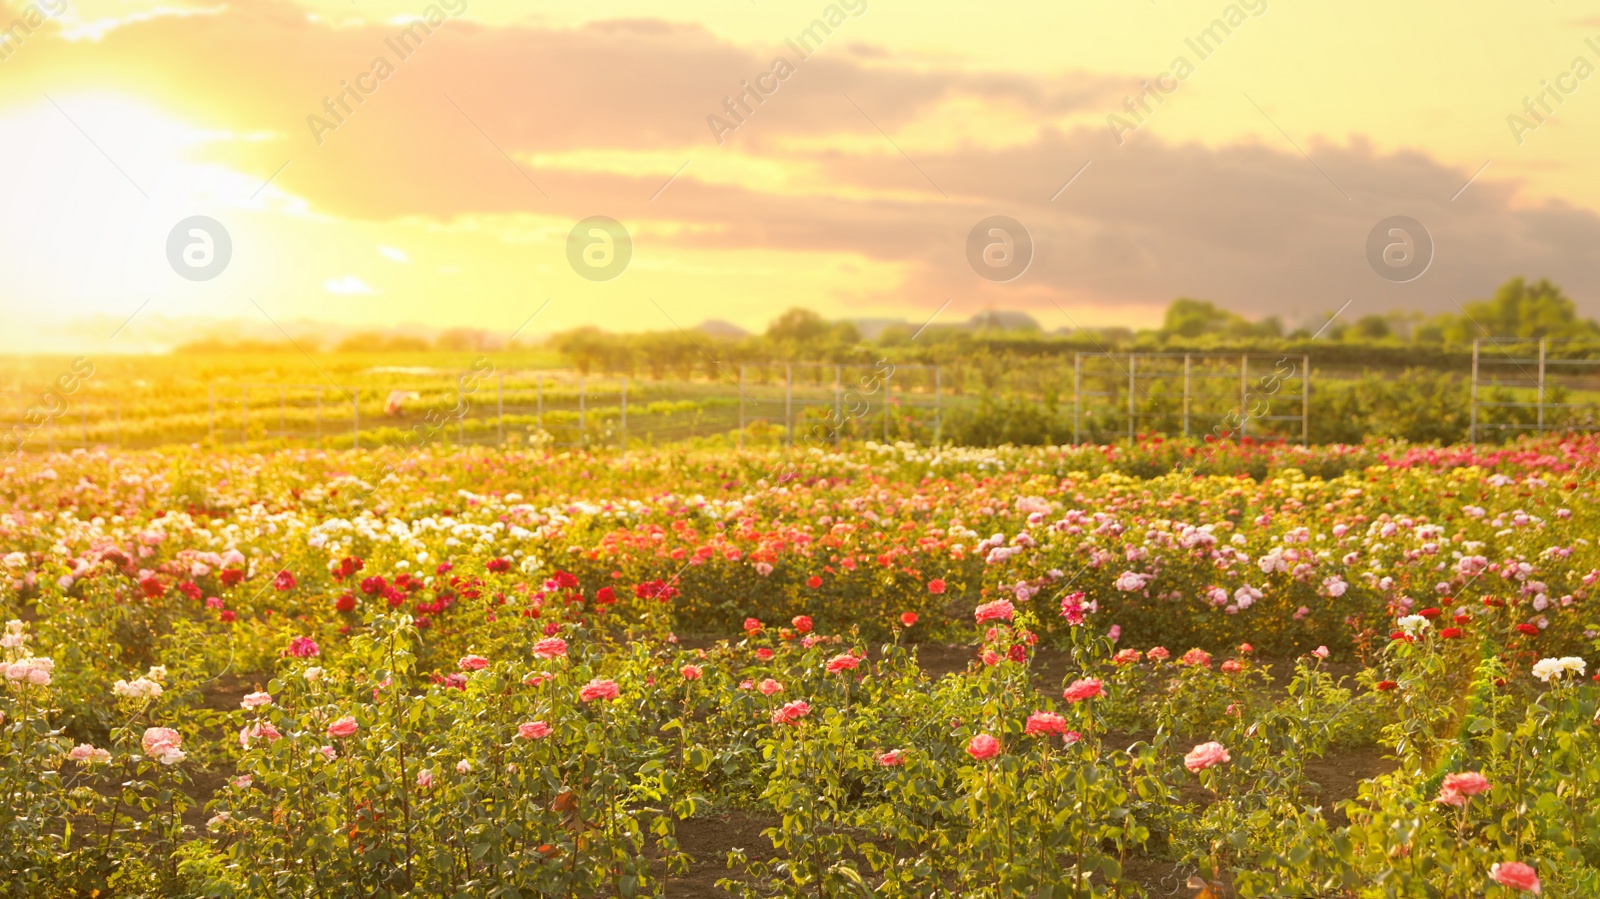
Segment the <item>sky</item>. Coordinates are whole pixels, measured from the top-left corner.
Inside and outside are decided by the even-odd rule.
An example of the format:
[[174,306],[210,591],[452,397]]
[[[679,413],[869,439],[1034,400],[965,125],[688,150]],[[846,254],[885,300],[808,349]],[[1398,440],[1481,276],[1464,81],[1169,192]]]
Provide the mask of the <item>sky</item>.
[[1565,1],[1526,4],[1171,0],[981,3],[970,0],[678,0],[674,3],[349,0],[0,0],[0,350],[133,351],[170,346],[203,333],[257,337],[403,326],[466,327],[528,338],[586,324],[617,331],[687,327],[715,318],[755,330],[794,305],[829,316],[958,321],[986,309],[1025,309],[1046,327],[1153,326],[1170,300],[1185,295],[1295,325],[1402,309],[1444,313],[1517,275],[1552,278],[1591,316],[1600,304],[1600,17]]

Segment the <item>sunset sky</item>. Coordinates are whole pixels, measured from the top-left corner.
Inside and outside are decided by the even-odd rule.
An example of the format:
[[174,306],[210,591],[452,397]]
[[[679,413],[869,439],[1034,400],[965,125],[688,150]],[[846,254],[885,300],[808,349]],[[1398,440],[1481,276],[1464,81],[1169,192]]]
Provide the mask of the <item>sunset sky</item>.
[[[1173,297],[1192,296],[1301,325],[1351,302],[1345,316],[1398,309],[1451,310],[1514,275],[1552,278],[1590,315],[1600,315],[1600,20],[1565,0],[1519,4],[1145,0],[981,4],[972,0],[710,0],[578,2],[335,0],[58,0],[0,3],[0,245],[0,350],[126,350],[167,346],[211,329],[251,336],[380,326],[474,327],[511,334],[548,300],[525,336],[589,323],[615,330],[664,329],[721,318],[754,330],[791,305],[838,317],[888,316],[921,322],[947,301],[950,321],[990,308],[1030,310],[1045,327],[1154,324]],[[1437,248],[1424,276],[1404,284],[1380,278],[1367,259],[1368,232],[1394,214],[1421,221]],[[969,231],[993,214],[1016,218],[1032,236],[1034,258],[1022,276],[1000,284],[977,276],[967,254]],[[618,219],[634,241],[632,263],[612,281],[582,278],[568,261],[567,233],[591,215]],[[197,214],[223,223],[233,247],[225,269],[208,281],[180,278],[167,254],[173,226]],[[776,87],[740,124],[724,100],[759,82]],[[371,86],[351,113],[335,116],[345,84]]]

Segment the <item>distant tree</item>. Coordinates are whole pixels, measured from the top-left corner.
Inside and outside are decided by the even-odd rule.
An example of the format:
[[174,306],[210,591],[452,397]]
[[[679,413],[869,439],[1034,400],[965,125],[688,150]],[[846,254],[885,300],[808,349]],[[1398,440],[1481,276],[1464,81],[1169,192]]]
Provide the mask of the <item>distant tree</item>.
[[1346,341],[1363,342],[1381,340],[1391,337],[1393,333],[1389,322],[1386,317],[1374,314],[1368,314],[1359,318],[1349,327],[1340,333],[1341,339]]
[[1469,302],[1462,307],[1464,316],[1445,314],[1438,323],[1445,339],[1462,343],[1485,337],[1514,337],[1523,338],[1600,336],[1600,327],[1593,321],[1579,318],[1575,304],[1555,285],[1545,278],[1529,285],[1523,277],[1515,277],[1503,284],[1491,299]]
[[797,344],[806,344],[820,341],[828,335],[833,327],[816,312],[802,308],[791,308],[776,319],[769,325],[765,333],[767,338],[775,342],[787,342]]
[[901,346],[909,343],[914,333],[913,329],[908,325],[896,324],[887,326],[881,331],[878,337],[878,344],[887,347]]
[[1168,335],[1192,339],[1208,334],[1221,334],[1236,333],[1242,328],[1248,329],[1249,323],[1238,314],[1219,308],[1213,302],[1180,297],[1170,305],[1165,313],[1162,330]]

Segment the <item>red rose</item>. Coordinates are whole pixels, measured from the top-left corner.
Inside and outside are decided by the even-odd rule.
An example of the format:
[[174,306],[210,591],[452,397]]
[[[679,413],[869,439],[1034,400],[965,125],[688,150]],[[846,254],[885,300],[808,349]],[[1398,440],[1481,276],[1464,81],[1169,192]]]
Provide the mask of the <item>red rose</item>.
[[1456,627],[1445,627],[1440,632],[1441,639],[1458,639],[1462,637],[1463,633],[1461,629]]
[[1525,635],[1530,636],[1538,636],[1540,632],[1539,628],[1533,624],[1523,623],[1516,625],[1516,630]]
[[349,592],[345,592],[336,599],[336,609],[340,612],[350,612],[354,610],[356,606],[356,600],[354,595]]
[[820,588],[822,584],[822,580],[820,576],[812,575],[806,582],[808,587],[812,589]]
[[905,612],[900,617],[900,621],[902,625],[909,628],[917,623],[919,616],[914,612]]
[[1375,685],[1375,689],[1379,691],[1389,691],[1395,689],[1398,685],[1395,681],[1385,680],[1379,682]]
[[936,578],[929,581],[927,585],[928,592],[936,595],[943,594],[946,590],[946,582],[942,579]]

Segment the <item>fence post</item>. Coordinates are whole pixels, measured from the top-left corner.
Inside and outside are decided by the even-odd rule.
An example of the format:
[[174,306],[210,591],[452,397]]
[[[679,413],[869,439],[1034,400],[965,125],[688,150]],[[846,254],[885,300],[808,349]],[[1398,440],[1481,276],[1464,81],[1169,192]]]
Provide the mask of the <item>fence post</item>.
[[503,372],[497,370],[497,445],[504,445],[504,427],[503,423],[504,415],[504,397]]
[[624,376],[621,382],[621,448],[623,452],[627,452],[627,423],[628,401],[628,378]]
[[1248,354],[1242,354],[1240,364],[1240,386],[1241,396],[1239,433],[1241,438],[1247,435],[1248,413]]
[[1302,446],[1309,446],[1309,402],[1311,390],[1311,374],[1309,354],[1304,354],[1303,359],[1302,411]]
[[793,382],[792,363],[786,363],[785,427],[785,442],[792,450],[793,444],[792,392]]
[[1472,363],[1472,367],[1469,438],[1469,445],[1476,445],[1476,437],[1478,410],[1479,351],[1481,339],[1474,339]]
[[739,394],[739,428],[737,440],[737,448],[742,451],[744,446],[745,429],[746,425],[745,386],[746,364],[741,363],[739,370],[738,390]]
[[1541,338],[1539,342],[1538,381],[1538,392],[1537,423],[1539,432],[1542,433],[1545,429],[1545,408],[1546,338]]
[[884,377],[883,442],[887,445],[890,441],[891,402],[892,374]]
[[933,442],[935,446],[941,445],[941,368],[935,364],[934,369],[934,404],[935,410],[934,437]]
[[1074,397],[1073,428],[1073,444],[1077,446],[1080,442],[1081,412],[1081,353],[1074,352]]
[[1136,410],[1136,372],[1137,354],[1130,353],[1128,371],[1129,378],[1128,389],[1128,438],[1131,444],[1135,438]]
[[842,409],[842,366],[836,364],[835,393],[834,442],[835,447],[839,446],[843,426]]
[[1183,394],[1183,435],[1186,439],[1190,434],[1191,358],[1190,354],[1184,354]]

